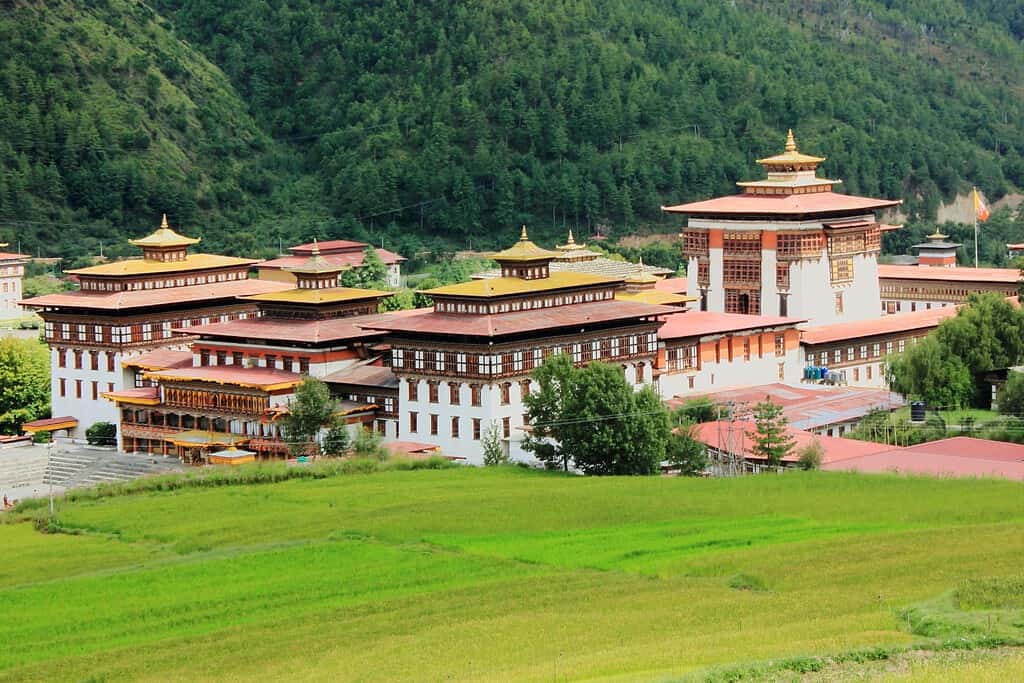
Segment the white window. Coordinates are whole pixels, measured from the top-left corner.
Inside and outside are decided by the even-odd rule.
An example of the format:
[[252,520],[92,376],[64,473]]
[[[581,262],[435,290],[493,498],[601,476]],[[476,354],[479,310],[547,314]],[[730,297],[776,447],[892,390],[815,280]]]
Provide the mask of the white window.
[[620,338],[616,337],[611,340],[611,347],[610,354],[613,358],[620,355]]
[[600,341],[592,341],[591,344],[591,351],[593,359],[598,360],[601,356]]
[[418,370],[424,369],[424,352],[421,350],[415,350],[414,353],[414,368]]
[[628,353],[631,355],[638,353],[638,338],[635,334],[628,337]]
[[64,322],[61,327],[62,334],[62,338],[66,340],[70,338],[70,324]]
[[854,347],[851,346],[847,348],[847,360],[849,361],[853,361],[854,359]]
[[893,352],[893,342],[891,341],[887,341],[885,345],[886,354],[892,354]]
[[478,359],[478,369],[481,374],[490,374],[490,369],[489,356],[483,355],[479,355],[477,361]]
[[867,345],[861,345],[859,350],[860,358],[863,359],[867,359],[868,355],[868,349]]
[[435,354],[435,370],[442,373],[445,369],[445,356],[444,352],[437,351]]
[[899,340],[898,341],[898,351],[899,353],[903,353],[905,349],[905,340],[901,339]]
[[94,339],[98,341],[102,340],[103,334],[103,329],[102,325],[94,325]]
[[523,370],[523,352],[519,351],[515,351],[512,355],[513,367],[513,372],[518,372]]
[[840,363],[842,359],[842,351],[839,349],[835,349],[833,354],[833,358],[835,363]]
[[656,333],[649,333],[647,336],[647,352],[655,352],[657,349],[657,337]]
[[142,325],[142,341],[152,341],[152,324],[147,323]]
[[170,321],[166,321],[162,323],[162,336],[165,338],[169,338],[172,333],[172,325]]
[[464,353],[458,353],[456,357],[456,371],[459,373],[465,373],[467,370],[467,355]]
[[45,336],[48,338],[53,338],[54,332],[54,322],[45,322]]
[[533,350],[533,363],[535,367],[541,365],[543,360],[543,350],[538,348]]
[[574,363],[578,363],[582,362],[582,347],[580,343],[576,343],[572,345],[572,356]]
[[77,324],[77,335],[79,341],[86,341],[86,324]]
[[395,349],[393,353],[393,366],[397,368],[404,368],[404,349]]

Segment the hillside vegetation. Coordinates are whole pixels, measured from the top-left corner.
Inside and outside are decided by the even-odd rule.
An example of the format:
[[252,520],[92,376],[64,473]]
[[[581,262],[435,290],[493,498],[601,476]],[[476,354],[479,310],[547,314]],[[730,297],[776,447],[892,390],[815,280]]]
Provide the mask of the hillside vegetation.
[[312,235],[374,238],[409,253],[438,244],[492,246],[509,238],[520,222],[534,224],[536,236],[553,238],[573,224],[583,232],[671,226],[658,206],[734,190],[733,181],[758,174],[754,159],[780,150],[785,129],[793,126],[804,149],[829,156],[823,173],[846,180],[845,191],[906,199],[911,217],[931,217],[940,200],[977,183],[994,199],[1024,184],[1024,101],[1018,76],[1024,68],[1020,9],[994,0],[914,0],[894,8],[882,0],[710,3],[699,0],[503,0],[488,3],[330,0],[244,1],[158,0],[153,6],[112,0],[85,4],[63,2],[55,12],[32,3],[0,10],[4,30],[16,37],[0,49],[7,62],[0,101],[12,139],[0,147],[5,189],[0,218],[75,221],[58,235],[42,224],[10,223],[29,246],[79,253],[92,248],[81,225],[111,225],[110,238],[149,227],[163,208],[181,225],[227,250],[272,250],[273,238],[305,241]]
[[462,469],[380,473],[257,485],[215,486],[60,502],[51,534],[40,533],[28,522],[0,524],[0,602],[6,610],[0,625],[0,678],[43,680],[568,680],[572,679],[663,680],[714,673],[721,680],[774,671],[787,679],[828,666],[843,669],[898,656],[906,647],[929,651],[1020,643],[1023,614],[1020,484],[1007,482],[925,479],[812,472],[725,480],[649,478],[580,478],[520,469]]

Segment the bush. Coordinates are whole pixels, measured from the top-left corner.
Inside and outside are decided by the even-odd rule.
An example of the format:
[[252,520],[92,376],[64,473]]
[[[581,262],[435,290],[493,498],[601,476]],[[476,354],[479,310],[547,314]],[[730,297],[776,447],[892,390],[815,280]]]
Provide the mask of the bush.
[[38,444],[42,444],[49,443],[52,439],[52,435],[50,431],[43,431],[35,432],[32,437],[32,442]]
[[819,441],[816,439],[811,442],[799,450],[798,464],[802,470],[815,470],[820,469],[824,454],[824,449]]
[[86,436],[87,442],[91,445],[111,446],[116,445],[116,436],[117,432],[115,424],[103,421],[92,424],[86,431]]

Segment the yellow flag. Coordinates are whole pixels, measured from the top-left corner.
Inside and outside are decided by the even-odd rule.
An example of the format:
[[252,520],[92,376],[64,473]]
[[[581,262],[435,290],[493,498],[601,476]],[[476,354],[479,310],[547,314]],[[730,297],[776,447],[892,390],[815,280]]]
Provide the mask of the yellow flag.
[[973,189],[974,206],[977,220],[983,222],[987,221],[990,216],[990,211],[989,207],[976,188]]

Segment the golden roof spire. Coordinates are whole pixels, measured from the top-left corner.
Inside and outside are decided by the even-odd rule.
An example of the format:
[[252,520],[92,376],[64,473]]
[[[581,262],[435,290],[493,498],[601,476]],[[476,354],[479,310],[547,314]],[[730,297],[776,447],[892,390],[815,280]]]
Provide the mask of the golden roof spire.
[[575,246],[575,244],[573,232],[571,228],[570,228],[568,232],[568,236],[567,245],[570,245]]
[[785,152],[797,152],[797,147],[792,129],[788,129],[787,138],[785,146]]
[[167,219],[166,214],[163,214],[160,227],[148,236],[138,239],[128,241],[132,244],[144,248],[175,248],[186,247],[200,242],[200,238],[191,238],[183,236],[170,228]]
[[308,274],[340,272],[346,269],[344,265],[335,265],[328,262],[321,254],[317,239],[314,238],[309,258],[299,265],[284,269],[290,272]]
[[530,238],[528,238],[527,229],[525,225],[526,224],[523,224],[521,232],[520,241],[526,241]]
[[497,261],[527,261],[550,260],[558,257],[559,253],[546,250],[541,248],[531,241],[530,242],[525,224],[523,225],[519,241],[511,247],[491,255],[491,258]]
[[639,268],[637,271],[625,279],[625,284],[635,284],[652,285],[660,279],[648,272],[641,256],[638,264]]
[[319,256],[320,252],[317,239],[318,238],[314,237],[313,244],[313,246],[311,250],[311,254],[315,256]]
[[823,162],[826,158],[807,155],[799,152],[792,129],[788,129],[784,152],[781,154],[757,160],[758,163],[771,167],[784,166],[788,168],[797,165],[808,170],[812,170],[818,163]]

